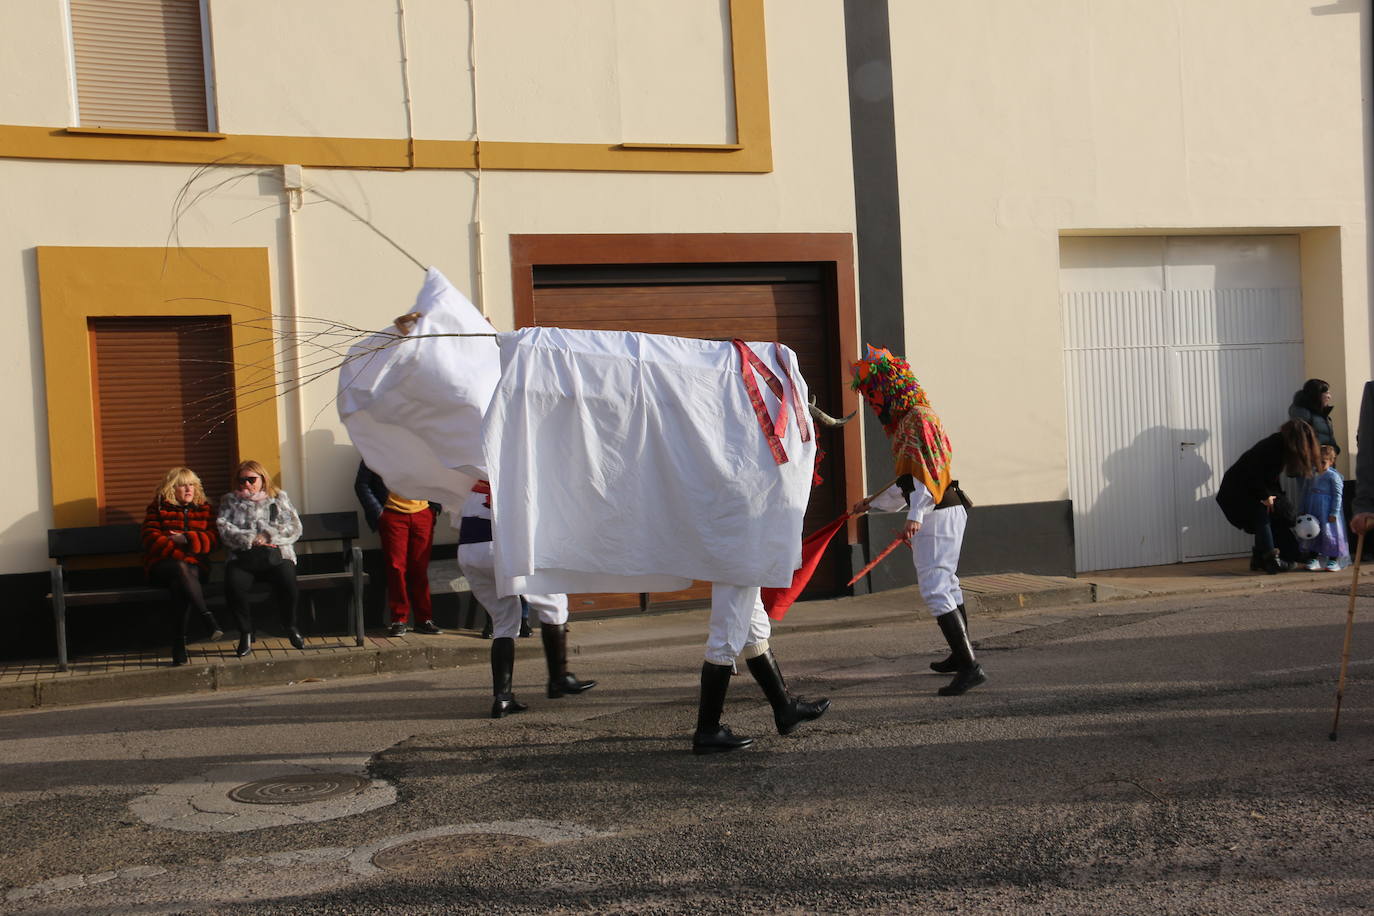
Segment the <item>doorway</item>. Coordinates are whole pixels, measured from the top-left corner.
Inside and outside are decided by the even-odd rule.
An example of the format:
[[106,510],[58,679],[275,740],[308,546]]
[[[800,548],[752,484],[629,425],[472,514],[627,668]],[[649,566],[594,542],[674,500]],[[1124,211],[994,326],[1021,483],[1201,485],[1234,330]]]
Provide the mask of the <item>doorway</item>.
[[1069,237],[1061,239],[1061,288],[1069,443],[1069,485],[1073,507],[1076,568],[1080,571],[1166,564],[1240,555],[1249,550],[1249,537],[1226,524],[1214,499],[1223,472],[1250,446],[1279,427],[1304,374],[1298,237],[1279,236]]

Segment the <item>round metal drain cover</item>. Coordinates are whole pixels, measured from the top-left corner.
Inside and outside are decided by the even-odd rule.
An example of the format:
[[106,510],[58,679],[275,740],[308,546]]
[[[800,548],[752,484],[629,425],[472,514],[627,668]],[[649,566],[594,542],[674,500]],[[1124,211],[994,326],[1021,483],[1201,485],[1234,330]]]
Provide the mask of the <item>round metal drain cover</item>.
[[539,840],[526,836],[496,833],[459,833],[411,841],[382,849],[373,856],[372,863],[377,867],[391,871],[415,871],[442,868],[445,863],[472,861],[506,853],[513,853],[543,845]]
[[305,775],[288,775],[258,780],[236,787],[228,792],[228,798],[240,803],[269,805],[308,804],[358,793],[370,786],[370,780],[351,774],[314,773]]

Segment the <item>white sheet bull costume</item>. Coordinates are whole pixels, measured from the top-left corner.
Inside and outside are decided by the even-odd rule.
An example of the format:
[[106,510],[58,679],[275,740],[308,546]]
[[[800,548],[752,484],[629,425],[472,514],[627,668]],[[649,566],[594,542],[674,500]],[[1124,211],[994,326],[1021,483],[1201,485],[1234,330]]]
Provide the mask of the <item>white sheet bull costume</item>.
[[[828,700],[812,703],[790,695],[768,644],[770,624],[760,599],[759,586],[787,587],[800,561],[801,527],[812,479],[816,440],[805,407],[808,395],[793,352],[778,344],[712,342],[642,334],[537,328],[498,334],[466,299],[432,268],[417,302],[412,339],[388,346],[384,336],[363,343],[340,372],[339,414],[367,464],[401,491],[464,505],[458,559],[476,595],[493,617],[493,717],[523,710],[511,692],[513,657],[522,594],[539,614],[549,666],[549,697],[579,692],[591,685],[566,673],[566,592],[677,591],[696,579],[712,581],[712,610],[693,751],[701,753],[731,750],[752,743],[719,722],[734,660],[741,655],[769,700],[781,735],[826,711]],[[489,337],[427,336],[486,333]]]

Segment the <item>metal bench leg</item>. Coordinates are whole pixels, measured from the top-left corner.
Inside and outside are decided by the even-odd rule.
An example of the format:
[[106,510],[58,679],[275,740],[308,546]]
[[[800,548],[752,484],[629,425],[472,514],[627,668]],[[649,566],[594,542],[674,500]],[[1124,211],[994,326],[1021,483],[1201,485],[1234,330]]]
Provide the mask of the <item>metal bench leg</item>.
[[68,659],[66,635],[66,611],[64,585],[62,571],[59,566],[50,571],[52,587],[52,602],[55,625],[56,645],[59,671],[68,671]]
[[351,549],[352,596],[355,636],[355,645],[360,647],[365,644],[364,631],[363,600],[363,575],[362,550],[356,546]]

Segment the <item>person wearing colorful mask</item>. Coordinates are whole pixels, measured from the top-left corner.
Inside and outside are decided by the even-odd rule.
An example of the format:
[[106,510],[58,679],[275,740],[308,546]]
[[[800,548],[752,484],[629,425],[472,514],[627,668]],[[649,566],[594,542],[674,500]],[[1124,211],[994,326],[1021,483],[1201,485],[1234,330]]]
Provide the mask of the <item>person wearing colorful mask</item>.
[[852,509],[857,516],[873,508],[883,512],[907,508],[906,535],[911,541],[920,592],[950,648],[949,657],[930,666],[939,673],[955,673],[951,682],[937,691],[942,696],[958,696],[988,680],[976,657],[967,634],[967,616],[957,570],[970,502],[952,477],[952,446],[942,424],[906,360],[869,345],[864,358],[852,365],[852,388],[862,393],[890,438],[898,481],[878,496],[862,499]]

